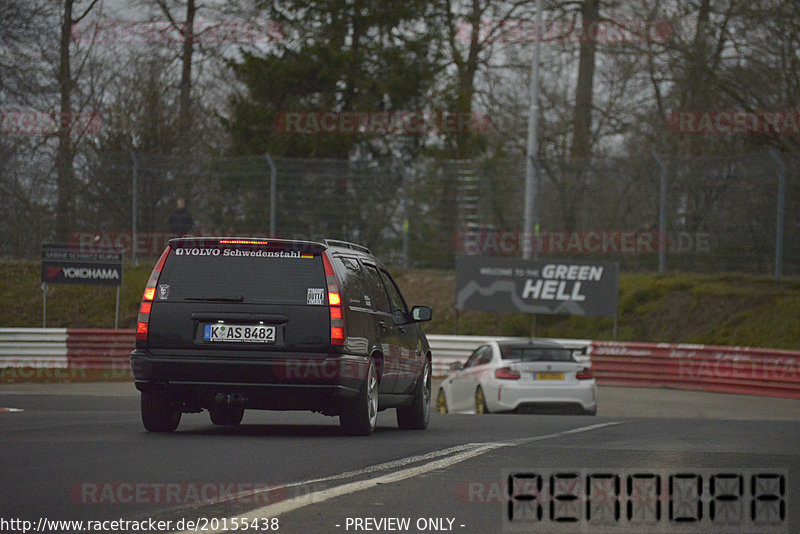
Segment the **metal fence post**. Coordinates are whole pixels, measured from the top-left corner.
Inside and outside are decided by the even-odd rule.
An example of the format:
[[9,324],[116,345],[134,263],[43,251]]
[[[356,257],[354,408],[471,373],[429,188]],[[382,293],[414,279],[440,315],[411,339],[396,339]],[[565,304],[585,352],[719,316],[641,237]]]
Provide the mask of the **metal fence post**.
[[530,101],[528,117],[527,146],[524,210],[524,233],[525,239],[522,252],[523,259],[531,259],[532,254],[536,257],[536,251],[531,251],[530,245],[532,236],[539,223],[539,214],[537,209],[539,193],[539,177],[537,161],[539,147],[538,134],[540,110],[539,106],[541,47],[543,0],[537,0],[536,7],[537,32],[535,45],[534,62],[532,68],[530,87]]
[[773,160],[777,163],[778,169],[778,187],[776,213],[775,259],[774,262],[774,278],[779,281],[782,276],[783,243],[784,223],[785,196],[786,182],[786,170],[784,162],[774,150],[770,149],[769,153]]
[[663,162],[657,154],[653,151],[652,156],[659,167],[661,172],[660,181],[659,208],[658,222],[659,232],[659,263],[658,272],[663,273],[665,269],[666,257],[666,244],[665,240],[666,232],[666,212],[667,190],[667,169]]
[[409,267],[409,197],[409,179],[408,175],[409,171],[406,167],[403,172],[403,182],[402,215],[403,219],[402,226],[402,244],[403,266],[406,271]]
[[42,320],[42,328],[46,328],[46,320],[47,298],[47,294],[49,290],[49,287],[47,283],[43,282],[41,286],[43,293],[43,297]]
[[277,198],[276,200],[277,192],[277,183],[276,168],[270,154],[266,153],[265,157],[270,167],[270,213],[269,217],[270,221],[270,237],[276,237],[276,220]]
[[138,261],[136,253],[137,233],[137,212],[138,190],[138,162],[135,154],[132,150],[130,153],[133,165],[132,172],[132,230],[131,243],[132,259],[134,266],[138,266]]

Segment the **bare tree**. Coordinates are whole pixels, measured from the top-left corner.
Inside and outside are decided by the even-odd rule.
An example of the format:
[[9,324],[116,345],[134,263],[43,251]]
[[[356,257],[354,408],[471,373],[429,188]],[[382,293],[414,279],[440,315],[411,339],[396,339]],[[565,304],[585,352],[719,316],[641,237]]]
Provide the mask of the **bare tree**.
[[[202,6],[197,5],[196,0],[153,0],[161,12],[168,20],[173,29],[181,35],[181,49],[180,56],[181,74],[179,83],[178,114],[179,130],[181,134],[179,152],[181,156],[187,156],[191,148],[192,138],[192,73],[196,42],[195,25],[198,12]],[[176,14],[183,10],[183,20]]]
[[[60,118],[57,137],[58,143],[56,158],[57,185],[58,193],[56,208],[56,237],[64,241],[72,229],[73,211],[75,200],[75,171],[74,167],[75,151],[73,143],[73,128],[75,121],[73,114],[73,94],[76,83],[76,75],[73,75],[71,47],[72,27],[86,17],[100,0],[93,0],[81,11],[75,12],[76,0],[64,0],[60,23],[59,46],[59,58],[57,78],[59,93],[59,102]],[[88,58],[88,53],[83,59],[76,74],[79,75]]]

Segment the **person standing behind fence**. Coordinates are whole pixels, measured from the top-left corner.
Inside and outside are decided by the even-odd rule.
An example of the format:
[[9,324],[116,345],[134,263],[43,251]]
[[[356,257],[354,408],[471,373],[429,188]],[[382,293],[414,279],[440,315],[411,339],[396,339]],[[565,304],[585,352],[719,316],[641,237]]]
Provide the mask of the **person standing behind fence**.
[[194,222],[192,217],[186,209],[186,204],[184,198],[179,198],[176,203],[177,210],[171,214],[168,221],[168,228],[170,233],[183,236],[189,233],[193,227]]

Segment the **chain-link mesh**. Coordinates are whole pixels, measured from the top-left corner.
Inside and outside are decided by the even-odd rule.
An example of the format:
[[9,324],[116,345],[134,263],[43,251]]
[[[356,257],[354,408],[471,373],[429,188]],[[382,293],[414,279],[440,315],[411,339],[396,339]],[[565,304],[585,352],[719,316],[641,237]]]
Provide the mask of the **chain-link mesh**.
[[[783,199],[782,252],[777,266],[782,275],[800,275],[800,155],[767,153],[725,158],[681,158],[647,155],[625,159],[597,159],[590,162],[540,161],[536,235],[522,234],[525,164],[522,158],[453,161],[435,159],[359,161],[271,158],[267,155],[230,158],[187,158],[127,153],[100,153],[75,160],[74,234],[129,234],[169,236],[168,220],[179,198],[184,198],[194,220],[193,235],[257,235],[316,240],[330,238],[363,243],[390,264],[444,268],[452,267],[456,253],[520,256],[525,239],[535,242],[537,258],[619,262],[624,270],[658,270],[660,246],[665,246],[666,269],[707,272],[738,271],[771,275],[776,271],[779,197]],[[35,257],[42,242],[55,240],[56,169],[3,152],[0,186],[4,201],[0,217],[3,256]],[[666,183],[664,236],[658,231],[662,180]]]
[[29,158],[4,150],[0,155],[0,240],[0,255],[16,257],[36,257],[40,252],[40,244],[51,238],[54,224],[54,211],[56,194],[54,169],[52,163],[35,163]]

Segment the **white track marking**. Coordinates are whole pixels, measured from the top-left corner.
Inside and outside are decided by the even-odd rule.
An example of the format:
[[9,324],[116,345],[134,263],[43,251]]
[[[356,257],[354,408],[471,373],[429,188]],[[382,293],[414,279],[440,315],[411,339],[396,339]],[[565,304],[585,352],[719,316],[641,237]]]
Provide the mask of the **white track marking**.
[[[245,520],[250,522],[263,517],[276,517],[312,504],[320,503],[333,498],[358,492],[378,485],[396,482],[438,469],[446,468],[466,460],[502,447],[513,447],[533,442],[547,440],[622,424],[623,422],[613,421],[568,430],[546,435],[501,442],[477,443],[461,445],[442,450],[375,465],[359,470],[347,472],[336,475],[290,484],[285,487],[301,486],[319,482],[351,477],[404,466],[413,463],[429,460],[425,463],[371,478],[343,484],[335,487],[311,492],[307,494],[264,506],[234,517],[228,518],[228,524]],[[185,531],[179,534],[188,534],[195,531]],[[249,492],[248,497],[259,492]],[[223,529],[215,532],[225,532]]]

